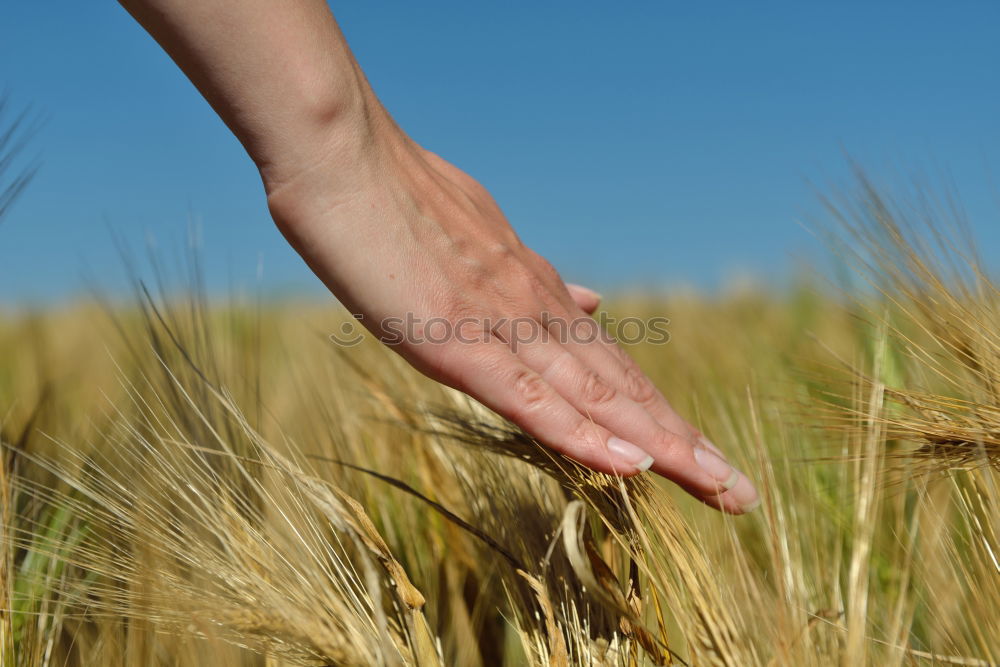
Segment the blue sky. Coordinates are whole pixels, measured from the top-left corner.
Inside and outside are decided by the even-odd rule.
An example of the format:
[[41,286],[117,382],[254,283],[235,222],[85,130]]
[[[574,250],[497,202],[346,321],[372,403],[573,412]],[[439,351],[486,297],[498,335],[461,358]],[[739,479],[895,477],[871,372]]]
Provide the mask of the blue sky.
[[[999,4],[990,2],[583,2],[344,2],[334,10],[363,68],[390,112],[417,141],[467,170],[491,190],[522,237],[571,278],[608,292],[623,286],[689,284],[711,289],[745,273],[780,282],[801,262],[812,263],[822,252],[798,222],[822,213],[814,192],[847,182],[846,153],[889,181],[917,170],[956,183],[987,257],[1000,252],[1000,202],[993,173],[1000,153]],[[0,227],[0,304],[69,298],[81,291],[84,278],[93,278],[113,292],[124,287],[111,229],[140,253],[149,243],[166,256],[183,247],[192,223],[200,230],[203,264],[214,289],[254,285],[260,264],[265,291],[318,291],[318,284],[270,224],[257,176],[243,150],[175,66],[115,2],[21,3],[7,4],[0,27],[0,82],[17,106],[29,105],[48,119],[31,147],[44,163],[36,181]]]

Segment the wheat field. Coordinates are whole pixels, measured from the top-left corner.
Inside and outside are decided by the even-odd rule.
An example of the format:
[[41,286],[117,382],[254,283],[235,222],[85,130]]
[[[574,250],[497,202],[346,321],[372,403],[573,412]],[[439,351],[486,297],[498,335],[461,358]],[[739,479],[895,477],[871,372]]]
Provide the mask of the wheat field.
[[338,307],[326,303],[203,297],[195,266],[176,288],[137,278],[134,300],[0,314],[0,410],[2,523],[0,573],[0,665],[11,665],[975,665],[1000,665],[1000,298],[952,208],[915,194],[892,202],[861,177],[856,192],[830,202],[830,244],[845,277],[835,285],[808,279],[787,290],[743,288],[717,294],[620,295],[606,309],[622,315],[670,317],[670,343],[627,348],[675,405],[760,485],[764,504],[750,516],[732,517],[710,511],[663,481],[646,475],[626,480],[588,472],[546,450],[469,399],[425,379],[372,339],[354,348],[337,347],[328,337],[350,318]]

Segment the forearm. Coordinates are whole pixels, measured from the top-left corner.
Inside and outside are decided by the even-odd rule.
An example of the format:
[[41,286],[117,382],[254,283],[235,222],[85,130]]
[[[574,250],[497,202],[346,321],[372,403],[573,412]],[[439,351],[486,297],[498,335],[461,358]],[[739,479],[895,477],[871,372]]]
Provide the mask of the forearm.
[[244,146],[260,170],[266,187],[271,190],[317,162],[343,152],[344,163],[350,163],[366,139],[364,135],[383,114],[324,0],[121,0],[121,4],[143,25],[188,76]]

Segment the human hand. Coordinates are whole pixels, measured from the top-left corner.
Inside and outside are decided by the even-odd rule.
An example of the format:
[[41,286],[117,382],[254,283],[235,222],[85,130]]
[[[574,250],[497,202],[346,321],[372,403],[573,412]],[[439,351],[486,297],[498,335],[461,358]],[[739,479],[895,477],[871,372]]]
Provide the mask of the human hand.
[[[728,464],[720,451],[675,411],[640,368],[588,315],[596,309],[600,297],[583,287],[566,285],[551,264],[521,242],[489,193],[469,175],[408,139],[372,98],[368,111],[321,142],[304,167],[270,165],[263,173],[271,212],[280,229],[321,280],[368,328],[425,375],[464,392],[526,430],[541,443],[595,470],[628,476],[649,469],[672,480],[702,501],[731,513],[749,512],[760,501],[749,479]],[[553,325],[589,321],[597,334],[585,340],[558,334]]]

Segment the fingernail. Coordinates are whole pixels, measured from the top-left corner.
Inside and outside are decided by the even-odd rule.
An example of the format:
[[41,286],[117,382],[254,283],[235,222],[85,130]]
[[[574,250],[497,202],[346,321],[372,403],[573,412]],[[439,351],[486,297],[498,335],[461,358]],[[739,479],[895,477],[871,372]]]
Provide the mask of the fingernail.
[[734,489],[742,474],[728,463],[725,459],[708,449],[700,447],[694,447],[694,458],[697,463],[706,473],[720,484],[726,490]]
[[708,438],[703,435],[699,435],[697,439],[701,445],[718,455],[724,458],[721,450],[711,442]]
[[750,503],[746,505],[741,505],[741,509],[743,513],[749,513],[757,509],[761,504],[761,499],[758,497],[757,499]]
[[608,439],[607,444],[609,451],[619,460],[640,472],[646,471],[650,468],[654,461],[653,457],[639,447],[618,437],[613,436]]
[[738,505],[743,513],[749,513],[761,505],[761,499],[756,489],[750,481],[745,475],[740,474],[738,482],[726,495],[730,496],[734,502]]
[[591,289],[581,285],[573,283],[567,283],[567,288],[577,291],[600,302],[603,298],[601,294]]

